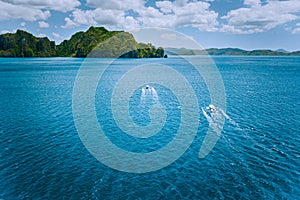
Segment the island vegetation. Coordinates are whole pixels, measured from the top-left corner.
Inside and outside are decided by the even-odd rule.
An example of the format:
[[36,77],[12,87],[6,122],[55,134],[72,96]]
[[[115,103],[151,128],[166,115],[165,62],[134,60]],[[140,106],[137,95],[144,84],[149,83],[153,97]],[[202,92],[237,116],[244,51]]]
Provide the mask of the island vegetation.
[[276,50],[277,51],[267,50],[255,50],[249,51],[237,48],[222,48],[220,49],[216,48],[212,48],[200,50],[193,49],[179,48],[166,48],[165,50],[166,54],[173,55],[210,55],[239,56],[300,56],[300,51],[288,52],[282,49]]
[[267,50],[253,50],[249,51],[237,48],[224,48],[220,49],[216,48],[202,49],[203,50],[180,48],[165,48],[159,47],[157,48],[150,43],[138,43],[135,39],[132,34],[124,31],[109,31],[103,27],[95,27],[91,26],[86,32],[81,31],[76,33],[69,39],[64,41],[57,46],[54,41],[50,41],[47,37],[37,37],[23,30],[17,30],[16,33],[8,33],[0,35],[0,57],[89,57],[110,58],[114,58],[118,57],[123,58],[154,58],[167,57],[167,55],[208,55],[241,56],[300,56],[300,51],[288,52],[282,49],[279,49],[275,51],[266,49]]
[[65,40],[57,46],[54,41],[50,41],[47,37],[39,38],[23,30],[17,30],[15,34],[9,33],[0,35],[0,57],[88,57],[111,58],[121,57],[122,58],[149,58],[164,57],[164,50],[162,47],[156,48],[151,44],[137,43],[132,34],[122,31],[109,31],[102,27],[91,27],[85,32],[76,32],[69,40]]

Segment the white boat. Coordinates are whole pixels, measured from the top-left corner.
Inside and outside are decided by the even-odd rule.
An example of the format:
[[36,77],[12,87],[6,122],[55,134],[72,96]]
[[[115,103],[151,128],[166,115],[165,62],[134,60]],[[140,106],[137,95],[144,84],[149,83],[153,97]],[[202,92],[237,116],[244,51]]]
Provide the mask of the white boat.
[[212,113],[215,113],[217,111],[215,106],[211,104],[206,108]]

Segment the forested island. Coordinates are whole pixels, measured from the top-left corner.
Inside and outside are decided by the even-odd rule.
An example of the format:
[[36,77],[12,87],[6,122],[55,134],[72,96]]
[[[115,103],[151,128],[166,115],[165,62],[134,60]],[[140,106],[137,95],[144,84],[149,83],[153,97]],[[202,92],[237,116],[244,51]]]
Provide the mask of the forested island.
[[300,56],[300,51],[288,52],[281,49],[274,51],[266,49],[267,50],[255,50],[249,51],[237,48],[224,48],[220,49],[216,48],[203,49],[203,50],[180,48],[165,48],[159,47],[157,48],[150,43],[146,44],[137,42],[132,34],[124,31],[109,31],[103,27],[95,27],[91,26],[86,32],[81,31],[74,34],[69,40],[65,40],[57,46],[54,41],[50,41],[47,37],[37,37],[23,30],[17,30],[16,33],[8,33],[0,35],[0,57],[87,57],[110,58],[114,58],[118,57],[123,58],[153,58],[168,57],[164,54],[173,55],[218,55],[241,56]]
[[0,57],[88,57],[111,58],[121,57],[122,58],[151,58],[164,57],[164,50],[162,47],[156,48],[151,44],[138,43],[135,39],[132,34],[122,31],[109,31],[102,27],[91,27],[85,32],[81,31],[74,34],[69,40],[65,40],[57,46],[54,41],[50,41],[47,37],[40,38],[22,30],[17,30],[16,33],[8,33],[0,35]]
[[200,50],[195,49],[177,48],[166,48],[164,53],[171,55],[222,55],[227,56],[225,55],[232,56],[300,56],[300,51],[288,52],[284,50],[280,49],[275,51],[269,50],[255,50],[249,51],[237,48],[222,48],[220,49],[216,48],[212,48]]

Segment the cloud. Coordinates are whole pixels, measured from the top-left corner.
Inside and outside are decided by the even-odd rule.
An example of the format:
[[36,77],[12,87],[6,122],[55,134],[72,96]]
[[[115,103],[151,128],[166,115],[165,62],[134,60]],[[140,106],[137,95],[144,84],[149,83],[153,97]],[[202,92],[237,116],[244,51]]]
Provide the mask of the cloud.
[[292,34],[300,34],[300,23],[297,23],[296,26],[297,27],[295,27],[291,30]]
[[231,32],[241,34],[248,34],[262,32],[267,31],[280,25],[282,25],[297,19],[300,17],[296,14],[300,12],[300,1],[296,0],[278,1],[280,0],[269,0],[263,5],[260,0],[244,0],[245,7],[230,11],[226,16],[220,17],[227,22],[222,26],[221,31],[227,32]]
[[123,26],[122,26],[125,30],[130,31],[135,30],[140,28],[140,22],[133,17],[131,16],[125,16],[127,17],[123,18],[124,22],[123,21]]
[[68,17],[66,18],[65,19],[66,24],[60,27],[65,28],[73,28],[78,26],[80,25],[76,23],[69,18]]
[[229,32],[237,34],[250,34],[267,31],[281,25],[286,25],[285,29],[295,34],[300,32],[299,25],[290,26],[291,22],[300,18],[300,0],[243,0],[244,5],[240,8],[229,11],[226,15],[220,17],[216,11],[212,10],[211,3],[215,0],[180,0],[168,1],[164,0],[154,1],[155,5],[149,6],[146,0],[85,0],[85,9],[79,9],[81,0],[61,0],[57,1],[51,0],[0,0],[0,20],[24,20],[20,26],[25,27],[27,22],[37,21],[40,28],[48,28],[49,24],[45,21],[51,16],[51,11],[67,12],[64,17],[65,24],[60,28],[74,28],[82,25],[93,26],[104,26],[110,29],[122,29],[129,31],[143,27],[153,27],[170,28],[175,29],[181,27],[193,27],[205,32]]
[[3,20],[7,20],[22,19],[26,21],[30,21],[45,20],[49,18],[51,16],[50,11],[55,10],[53,11],[58,11],[65,12],[74,10],[74,9],[80,5],[80,4],[79,0],[61,0],[57,1],[51,0],[0,0],[0,21]]
[[0,20],[19,19],[23,19],[27,21],[45,20],[50,17],[50,12],[48,11],[43,11],[37,8],[26,6],[20,6],[0,1]]
[[71,11],[73,10],[80,5],[80,2],[77,0],[60,0],[56,1],[52,0],[0,0],[0,2],[6,3],[12,5],[14,5],[18,7],[25,7],[30,8],[43,9],[54,10],[64,12]]
[[38,22],[40,28],[48,28],[49,26],[49,24],[48,23],[44,21],[39,21],[41,22]]
[[71,17],[65,19],[66,23],[63,27],[68,28],[83,25],[103,25],[115,27],[121,27],[127,30],[142,27],[161,27],[174,28],[186,26],[198,28],[203,31],[216,31],[218,24],[217,18],[219,14],[214,11],[210,10],[210,3],[202,1],[197,1],[177,0],[173,2],[167,1],[156,1],[156,7],[146,6],[146,1],[140,0],[114,0],[110,1],[102,0],[97,1],[87,0],[87,5],[95,9],[83,10],[77,9],[73,11]]
[[1,33],[2,34],[10,33],[10,31],[6,30],[2,30]]
[[125,16],[125,12],[121,10],[116,10],[108,9],[106,10],[101,8],[97,8],[94,10],[82,10],[76,9],[72,14],[72,18],[74,19],[66,18],[65,17],[66,24],[61,27],[66,28],[70,28],[82,25],[97,26],[95,25],[121,27],[129,29],[136,28],[138,27],[138,22],[131,16]]
[[172,10],[173,6],[172,2],[168,1],[159,1],[155,3],[157,4],[156,5],[160,10],[160,11],[166,14],[169,14],[173,12]]
[[300,34],[300,27],[298,27],[292,30],[292,34]]
[[65,19],[66,23],[63,27],[67,28],[69,27],[73,27],[83,25],[90,25],[94,26],[98,24],[105,25],[118,25],[122,20],[123,22],[124,14],[122,11],[116,10],[105,10],[101,8],[98,8],[94,10],[82,10],[76,9],[78,10],[73,11],[72,16],[73,16],[73,20],[72,21],[69,17]]
[[147,16],[147,14],[143,16],[145,21],[148,26],[155,26],[155,23],[157,23],[164,27],[173,28],[188,26],[197,28],[202,31],[216,31],[218,24],[217,18],[219,14],[214,11],[210,10],[210,3],[201,1],[194,1],[190,2],[183,0],[176,0],[178,1],[170,2],[160,1],[156,2],[156,6],[158,7],[161,12],[159,13],[160,17],[156,12],[153,16]]
[[55,39],[61,39],[62,38],[60,34],[53,32],[52,34]]
[[135,10],[135,11],[140,9],[143,8],[146,2],[145,0],[109,0],[111,1],[103,0],[96,0],[98,1],[92,0],[87,0],[87,5],[94,8],[99,8],[111,10],[123,10],[121,11],[130,10]]
[[246,5],[253,6],[257,6],[261,5],[261,4],[260,0],[244,0],[244,4]]

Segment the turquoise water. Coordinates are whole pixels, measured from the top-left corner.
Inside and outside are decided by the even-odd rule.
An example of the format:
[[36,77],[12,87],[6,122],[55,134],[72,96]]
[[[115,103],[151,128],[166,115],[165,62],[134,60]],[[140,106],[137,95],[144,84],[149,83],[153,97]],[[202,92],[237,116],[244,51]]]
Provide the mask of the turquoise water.
[[[209,124],[202,112],[196,137],[190,147],[180,158],[170,165],[157,171],[141,174],[127,173],[112,169],[103,164],[91,155],[80,140],[74,122],[72,112],[72,97],[75,78],[84,59],[70,58],[0,59],[0,181],[0,199],[165,199],[298,199],[300,195],[300,139],[299,135],[300,119],[300,57],[213,57],[224,82],[228,115],[219,141],[207,157],[199,160],[198,153]],[[180,123],[180,105],[176,96],[168,89],[158,84],[151,85],[156,91],[159,100],[168,113],[166,123],[162,131],[155,136],[148,139],[135,139],[125,134],[117,127],[110,109],[110,97],[115,84],[131,67],[151,62],[168,65],[186,77],[196,92],[199,103],[199,110],[210,103],[209,92],[203,79],[199,77],[193,68],[177,56],[166,59],[150,59],[140,60],[124,59],[116,60],[108,69],[97,88],[95,105],[98,121],[107,132],[107,137],[120,148],[137,153],[144,153],[159,149],[170,142],[175,135]],[[136,124],[144,126],[151,122],[147,111],[155,102],[155,98],[146,100],[146,105],[140,105],[142,88],[138,88],[129,101],[130,115]],[[95,69],[101,68],[111,60],[97,59]]]

